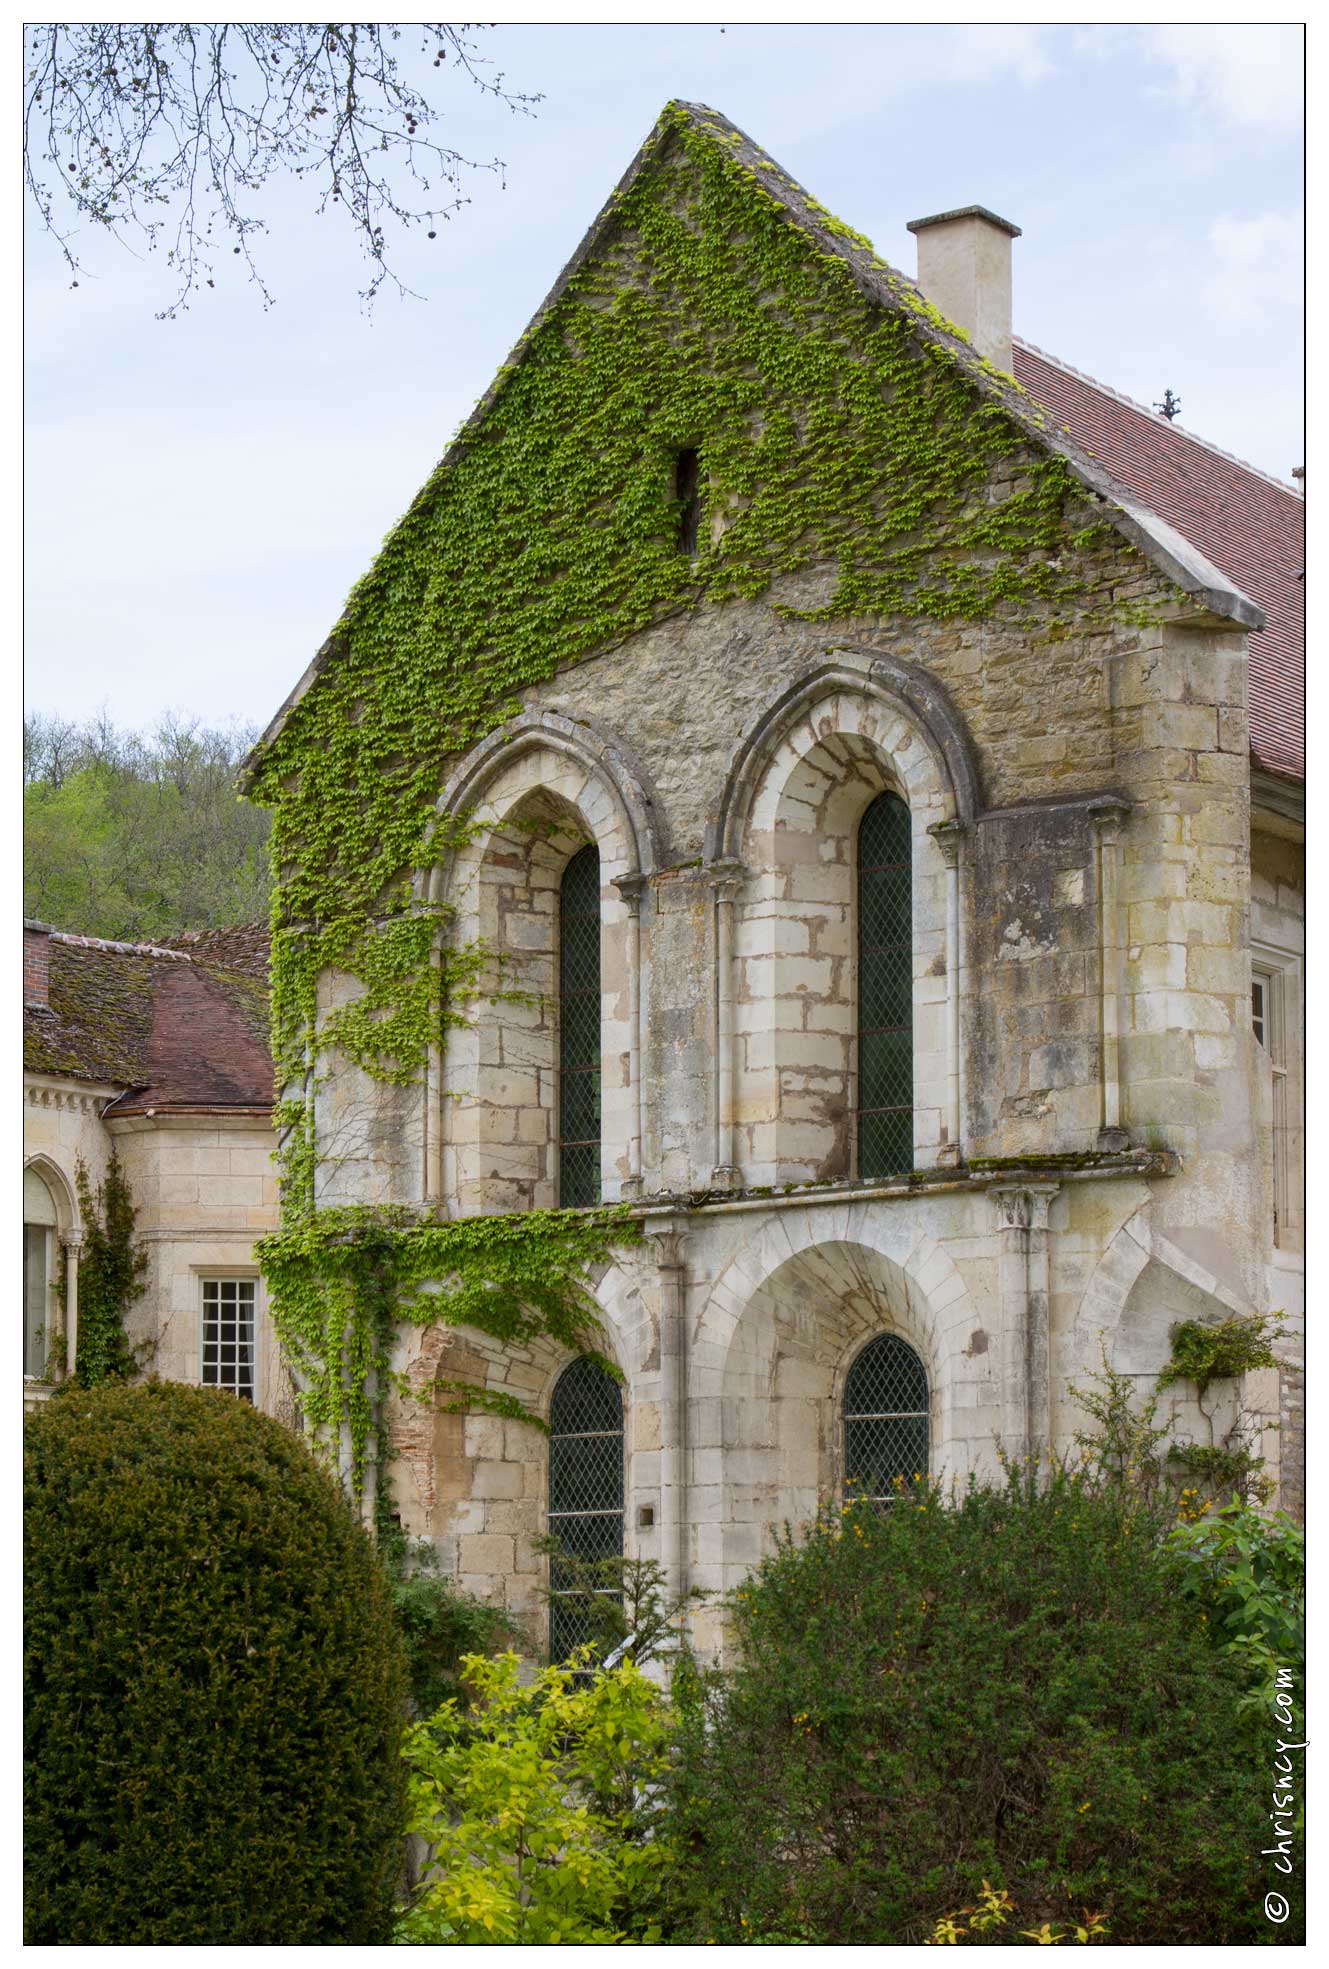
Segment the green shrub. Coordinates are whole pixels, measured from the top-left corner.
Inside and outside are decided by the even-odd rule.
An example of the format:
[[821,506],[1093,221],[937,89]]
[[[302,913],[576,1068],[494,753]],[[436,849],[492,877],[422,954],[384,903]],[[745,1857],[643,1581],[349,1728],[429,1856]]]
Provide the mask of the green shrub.
[[518,1638],[505,1608],[479,1600],[439,1573],[437,1551],[427,1539],[411,1539],[395,1523],[380,1530],[379,1548],[387,1572],[392,1609],[404,1649],[413,1709],[419,1715],[429,1715],[450,1698],[464,1704],[468,1696],[462,1678],[462,1660],[473,1654],[493,1655]]
[[1181,1590],[1204,1618],[1212,1640],[1234,1659],[1247,1686],[1242,1705],[1262,1715],[1270,1714],[1283,1677],[1292,1676],[1296,1710],[1300,1714],[1305,1671],[1305,1556],[1302,1530],[1282,1512],[1267,1518],[1249,1505],[1236,1503],[1173,1530],[1166,1543],[1177,1565]]
[[406,1807],[400,1754],[406,1683],[381,1563],[334,1483],[298,1438],[232,1396],[174,1385],[107,1385],[57,1395],[29,1422],[25,1442],[27,1938],[32,1943],[177,1945],[383,1942],[389,1938]]
[[803,1536],[787,1535],[733,1600],[734,1668],[703,1677],[685,1665],[674,1681],[681,1714],[681,1757],[673,1780],[672,1833],[682,1852],[678,1930],[698,1940],[763,1940],[773,1933],[833,1944],[912,1944],[932,1932],[937,1910],[979,1900],[985,1878],[1009,1891],[1028,1930],[1077,1921],[1086,1907],[1105,1917],[1113,1943],[1237,1942],[1261,1934],[1262,1759],[1239,1711],[1239,1676],[1207,1640],[1205,1622],[1181,1595],[1159,1539],[1163,1518],[1116,1487],[1096,1493],[1088,1478],[1057,1472],[1041,1490],[1030,1476],[967,1492],[949,1504],[936,1487],[919,1482],[883,1511],[864,1505],[826,1512]]
[[656,1797],[668,1756],[669,1711],[659,1691],[632,1662],[588,1672],[590,1649],[581,1650],[574,1666],[549,1666],[525,1684],[515,1653],[492,1661],[472,1656],[464,1666],[477,1703],[466,1715],[453,1700],[408,1733],[405,1753],[411,1773],[412,1829],[426,1842],[425,1884],[397,1930],[403,1944],[602,1944],[660,1940],[647,1915],[669,1852],[658,1836]]

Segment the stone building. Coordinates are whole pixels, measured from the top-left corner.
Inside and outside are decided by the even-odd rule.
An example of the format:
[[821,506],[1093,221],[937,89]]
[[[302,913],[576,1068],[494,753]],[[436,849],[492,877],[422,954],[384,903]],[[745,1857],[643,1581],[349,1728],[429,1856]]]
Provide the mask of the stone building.
[[[424,1084],[384,1087],[346,1058],[309,1089],[321,1202],[398,1202],[428,1219],[628,1200],[643,1236],[593,1281],[622,1388],[552,1347],[503,1348],[471,1332],[402,1327],[394,1364],[420,1389],[442,1371],[520,1395],[552,1426],[396,1407],[395,1505],[462,1582],[538,1620],[541,1531],[661,1558],[676,1583],[731,1588],[778,1527],[854,1482],[875,1495],[898,1474],[993,1472],[998,1442],[1017,1456],[1066,1445],[1078,1420],[1069,1389],[1104,1358],[1147,1388],[1166,1361],[1175,1324],[1280,1308],[1290,1329],[1284,1372],[1254,1374],[1217,1404],[1219,1436],[1242,1413],[1293,1509],[1301,1503],[1301,789],[1298,494],[1012,336],[1012,225],[977,206],[917,221],[918,282],[895,272],[714,111],[672,104],[404,524],[444,559],[478,510],[480,471],[511,458],[512,547],[490,564],[495,614],[528,575],[553,488],[538,446],[542,396],[596,356],[596,310],[619,308],[625,353],[671,298],[679,363],[749,391],[752,468],[734,462],[701,392],[658,455],[672,554],[696,586],[511,686],[460,746],[421,726],[415,754],[439,816],[469,816],[467,843],[415,879],[448,947],[484,947],[507,989],[474,987],[464,1019],[435,1032]],[[281,814],[299,786],[301,734],[337,735],[361,789],[392,638],[359,663],[349,613],[259,742],[248,783]],[[811,397],[837,293],[851,306],[832,363],[845,457],[919,516],[891,540],[914,585],[872,589],[870,533],[839,537],[800,502],[799,467],[833,467],[837,447]],[[974,443],[959,512],[967,550],[948,554],[934,450],[862,460],[852,408],[888,332],[908,354],[889,386],[897,433],[951,405]],[[1021,592],[1002,592],[982,528],[1034,497],[1052,463],[1065,487],[1051,544],[1012,548]],[[687,315],[688,280],[654,260],[659,226],[687,253],[722,255],[740,294],[723,327]],[[548,593],[619,524],[627,491],[607,483],[582,547],[549,552]],[[773,503],[762,449],[782,417],[794,434],[789,488]],[[584,447],[610,454],[626,404],[585,411]],[[318,981],[322,1016],[354,1000],[364,981],[330,964]],[[764,532],[728,592],[719,576],[762,500]],[[448,583],[424,574],[413,609],[448,621]],[[787,364],[764,367],[768,323],[789,334]],[[1179,1432],[1207,1442],[1208,1420],[1182,1400]],[[518,386],[530,427],[503,418]],[[660,367],[654,403],[681,386]]]
[[227,1388],[270,1409],[290,1400],[273,1337],[253,1242],[277,1223],[276,1181],[272,1163],[272,1071],[267,1045],[267,932],[259,930],[187,934],[168,946],[109,942],[24,923],[24,1389],[27,1403],[40,1402],[78,1361],[78,1258],[87,1230],[76,1178],[81,1161],[94,1194],[116,1152],[138,1213],[135,1239],[149,1254],[146,1290],[129,1315],[126,1329],[147,1373]]

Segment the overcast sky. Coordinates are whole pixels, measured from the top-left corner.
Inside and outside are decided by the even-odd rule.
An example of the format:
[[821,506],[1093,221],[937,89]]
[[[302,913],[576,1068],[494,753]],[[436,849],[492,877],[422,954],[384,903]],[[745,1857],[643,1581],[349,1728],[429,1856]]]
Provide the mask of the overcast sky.
[[429,242],[416,237],[400,256],[424,302],[383,295],[369,318],[361,310],[362,264],[347,227],[313,214],[313,192],[290,183],[263,199],[271,235],[259,249],[277,301],[269,313],[238,274],[174,322],[152,318],[170,297],[166,269],[99,242],[76,293],[54,246],[29,222],[26,258],[26,658],[29,707],[81,717],[106,704],[118,722],[146,726],[166,708],[265,724],[335,620],[344,598],[500,364],[667,100],[675,95],[718,107],[894,265],[915,271],[908,219],[979,201],[1024,228],[1014,248],[1016,332],[1146,404],[1176,391],[1185,427],[1284,479],[1301,459],[1301,31],[1260,27],[495,27],[479,43],[515,88],[545,93],[535,117],[517,119],[447,77],[457,148],[507,160],[507,185],[477,174],[471,203]]

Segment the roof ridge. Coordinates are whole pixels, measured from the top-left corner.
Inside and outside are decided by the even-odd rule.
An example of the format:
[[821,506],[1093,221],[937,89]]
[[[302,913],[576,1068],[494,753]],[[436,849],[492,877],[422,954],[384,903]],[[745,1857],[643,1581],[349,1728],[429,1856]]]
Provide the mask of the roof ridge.
[[112,951],[125,954],[144,955],[169,959],[192,965],[195,960],[188,952],[148,943],[133,943],[99,938],[83,934],[51,930],[51,940],[77,946]]
[[1154,422],[1167,428],[1299,499],[1304,499],[1304,494],[1296,485],[1260,468],[1191,431],[1164,418],[1152,407],[1143,404],[1021,335],[1012,334],[1013,342],[1028,352],[1034,354],[1148,417]]

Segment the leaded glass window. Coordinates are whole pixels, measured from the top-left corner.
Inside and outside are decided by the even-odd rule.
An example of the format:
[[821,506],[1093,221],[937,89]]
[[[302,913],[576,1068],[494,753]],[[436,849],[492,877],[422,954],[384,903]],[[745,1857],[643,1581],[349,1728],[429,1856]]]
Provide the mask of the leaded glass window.
[[844,1396],[845,1488],[847,1497],[886,1501],[898,1495],[897,1477],[910,1485],[915,1475],[926,1476],[929,1465],[929,1394],[926,1370],[916,1351],[895,1334],[882,1334],[871,1340],[854,1361],[847,1376]]
[[[623,1554],[624,1479],[624,1431],[621,1387],[597,1362],[584,1357],[572,1362],[560,1375],[553,1392],[550,1415],[548,1530],[573,1557],[591,1562]],[[550,1659],[564,1661],[574,1647],[593,1637],[585,1593],[570,1590],[568,1571],[551,1558]]]
[[579,851],[568,863],[561,882],[559,931],[560,975],[559,1200],[563,1208],[594,1206],[600,1201],[601,1094],[600,871],[598,851],[593,844]]
[[255,1365],[255,1313],[256,1283],[253,1279],[216,1278],[203,1280],[202,1385],[218,1387],[252,1403],[254,1399]]
[[913,1167],[912,895],[910,814],[906,803],[892,791],[879,795],[865,811],[858,835],[858,1175],[876,1177],[905,1172]]

